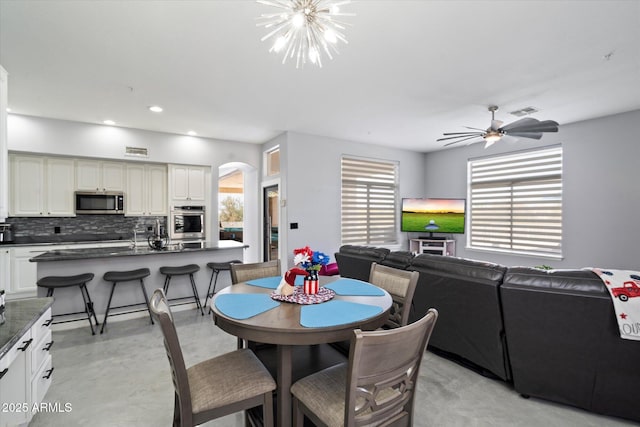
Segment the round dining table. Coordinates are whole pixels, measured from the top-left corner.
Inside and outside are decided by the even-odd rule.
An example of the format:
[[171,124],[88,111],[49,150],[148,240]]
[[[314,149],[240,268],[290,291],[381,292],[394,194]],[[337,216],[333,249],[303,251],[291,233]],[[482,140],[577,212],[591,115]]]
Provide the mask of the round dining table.
[[[330,319],[320,319],[321,326],[302,326],[301,321],[301,312],[312,305],[307,305],[289,302],[275,301],[274,307],[246,318],[235,318],[221,310],[216,302],[228,295],[257,295],[264,294],[269,295],[275,290],[246,283],[238,283],[223,289],[216,293],[211,304],[214,314],[215,325],[230,334],[247,341],[276,345],[277,356],[276,379],[277,386],[276,407],[278,426],[292,426],[292,401],[290,391],[292,380],[292,354],[294,346],[308,346],[350,340],[354,329],[373,330],[382,326],[388,317],[392,302],[391,296],[385,290],[375,287],[379,295],[341,295],[337,293],[330,301],[340,301],[332,304],[347,309],[352,302],[354,307],[359,305],[376,307],[377,313],[363,313],[363,318],[353,318],[359,315],[350,310],[348,322],[330,325]],[[340,280],[346,281],[351,279],[333,279],[329,277],[321,277],[321,285],[326,285],[325,281],[338,285]],[[324,302],[313,306],[328,303]]]

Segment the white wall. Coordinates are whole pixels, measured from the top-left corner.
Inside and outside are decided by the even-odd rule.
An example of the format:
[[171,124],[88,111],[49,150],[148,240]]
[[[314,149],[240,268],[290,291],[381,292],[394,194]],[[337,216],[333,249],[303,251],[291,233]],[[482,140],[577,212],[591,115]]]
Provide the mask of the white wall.
[[[261,169],[261,149],[259,145],[253,144],[147,131],[132,129],[10,114],[8,118],[8,150],[14,151],[82,157],[100,158],[118,160],[210,166],[212,170],[209,188],[216,193],[218,186],[218,167],[224,164],[238,162],[249,165],[255,172],[247,173],[245,177],[247,187],[257,189],[259,184],[257,171]],[[247,223],[252,224],[245,232],[250,249],[246,253],[248,260],[259,260],[260,241],[259,212],[255,209],[249,209]],[[217,240],[217,210],[217,196],[210,195],[211,205],[209,209],[209,229],[211,238]],[[149,158],[128,157],[124,155],[126,146],[148,148]],[[256,193],[248,195],[255,199]]]
[[[312,249],[322,251],[332,257],[341,245],[341,156],[346,155],[399,162],[399,200],[403,197],[422,197],[424,181],[424,154],[417,152],[311,135],[289,132],[287,139],[286,168],[287,185],[286,194],[287,202],[286,213],[280,226],[288,228],[290,223],[298,222],[298,230],[288,230],[285,255],[282,259],[291,266],[293,249],[309,245]],[[399,245],[390,249],[408,249],[407,233],[400,233],[398,224]]]
[[466,236],[456,236],[458,256],[495,262],[511,266],[518,265],[531,266],[545,264],[560,268],[579,268],[592,266],[612,268],[640,269],[639,247],[640,237],[640,188],[638,170],[638,163],[640,159],[640,144],[638,140],[638,124],[640,120],[640,111],[627,113],[560,126],[558,134],[545,134],[539,142],[525,139],[510,143],[502,141],[485,150],[481,144],[428,153],[426,157],[425,197],[467,197],[467,175],[466,168],[468,159],[538,147],[561,144],[563,148],[563,260],[497,254],[465,249]]

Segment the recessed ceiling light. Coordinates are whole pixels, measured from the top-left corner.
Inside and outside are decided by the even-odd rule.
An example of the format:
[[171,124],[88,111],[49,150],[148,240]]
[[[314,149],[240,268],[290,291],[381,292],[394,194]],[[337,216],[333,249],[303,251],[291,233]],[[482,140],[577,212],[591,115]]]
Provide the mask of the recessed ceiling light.
[[106,125],[115,125],[115,122],[112,120],[105,120],[102,122]]
[[188,135],[193,136],[197,136],[197,133],[194,131],[191,130],[187,132]]
[[162,112],[163,110],[163,108],[159,106],[155,105],[151,106],[149,106],[148,109],[153,112],[158,113]]

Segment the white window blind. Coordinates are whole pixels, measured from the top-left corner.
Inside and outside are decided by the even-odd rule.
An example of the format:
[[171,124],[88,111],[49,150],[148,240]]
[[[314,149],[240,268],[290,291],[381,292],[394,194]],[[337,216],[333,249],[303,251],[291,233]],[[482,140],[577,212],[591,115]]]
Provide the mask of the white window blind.
[[562,254],[562,147],[555,147],[518,153],[509,155],[473,160],[468,161],[469,193],[470,206],[468,244],[470,248],[561,258]]
[[396,225],[397,199],[396,195],[397,181],[397,163],[385,161],[356,158],[343,157],[341,164],[342,197],[341,202],[341,232],[343,244],[388,244],[397,242]]

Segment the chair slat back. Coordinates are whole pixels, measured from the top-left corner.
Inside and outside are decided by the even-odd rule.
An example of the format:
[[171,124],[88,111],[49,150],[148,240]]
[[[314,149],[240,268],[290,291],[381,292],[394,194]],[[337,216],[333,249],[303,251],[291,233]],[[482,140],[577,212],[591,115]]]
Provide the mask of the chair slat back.
[[280,259],[265,262],[242,264],[231,264],[230,268],[232,284],[235,284],[259,278],[279,276],[281,275],[280,266]]
[[182,425],[193,425],[192,420],[192,405],[187,372],[176,329],[173,320],[173,316],[167,302],[166,297],[162,289],[156,289],[153,294],[150,300],[150,308],[152,316],[157,323],[160,324],[163,335],[166,353],[170,364],[173,382],[175,390],[176,403],[180,408],[181,419]]
[[347,384],[347,392],[345,410],[345,426],[376,425],[412,425],[413,405],[420,364],[438,316],[437,310],[431,308],[423,318],[412,324],[395,329],[366,332],[355,330],[351,340]]
[[391,295],[393,302],[390,312],[389,319],[385,322],[385,326],[389,328],[395,328],[407,325],[412,302],[419,276],[418,271],[412,271],[402,270],[382,265],[376,263],[372,263],[370,273],[369,282],[387,291]]

